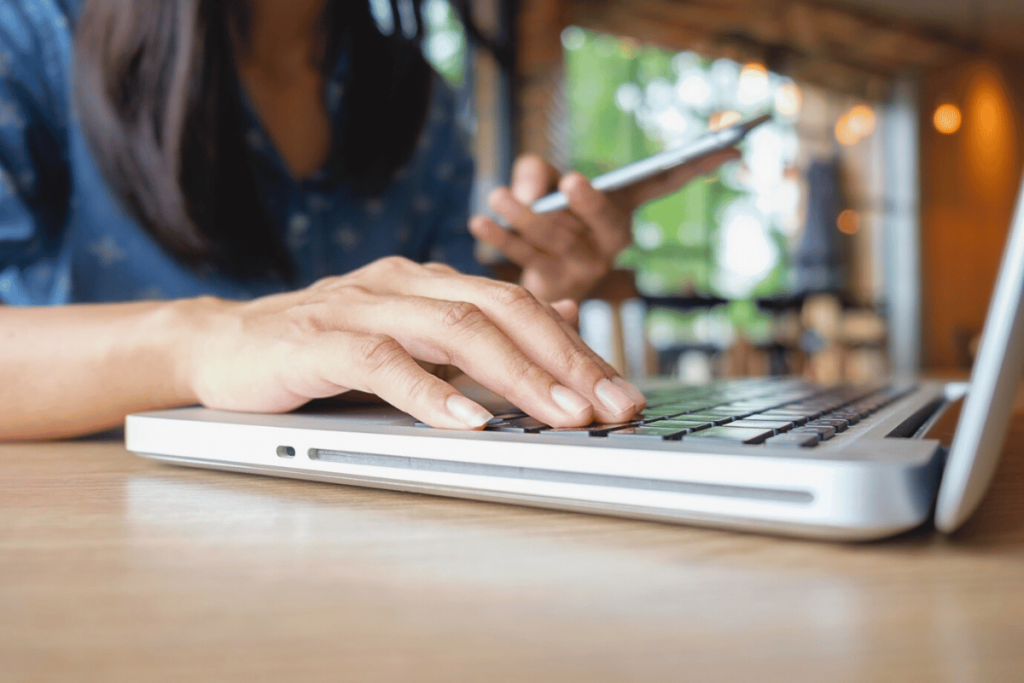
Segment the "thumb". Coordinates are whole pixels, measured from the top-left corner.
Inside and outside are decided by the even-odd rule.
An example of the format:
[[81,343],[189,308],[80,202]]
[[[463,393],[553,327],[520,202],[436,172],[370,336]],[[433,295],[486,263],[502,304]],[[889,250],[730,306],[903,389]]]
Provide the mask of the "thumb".
[[559,177],[558,171],[546,161],[535,155],[523,155],[516,160],[513,170],[510,190],[513,196],[520,202],[528,205],[551,191],[557,184]]

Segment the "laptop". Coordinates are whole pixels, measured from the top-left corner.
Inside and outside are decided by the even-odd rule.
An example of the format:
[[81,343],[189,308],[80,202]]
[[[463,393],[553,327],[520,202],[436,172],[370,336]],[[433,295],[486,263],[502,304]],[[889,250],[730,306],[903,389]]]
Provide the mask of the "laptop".
[[482,432],[431,429],[389,406],[319,403],[287,415],[241,414],[194,407],[129,415],[126,424],[126,448],[140,455],[173,464],[456,497],[832,540],[866,540],[890,537],[933,520],[939,530],[950,533],[962,525],[984,497],[1002,450],[1024,362],[1024,186],[1023,182],[970,383],[892,382],[871,386],[820,388],[792,378],[753,378],[692,387],[660,383],[647,388],[649,405],[638,419],[628,424],[554,431],[510,406],[476,396],[498,417]]

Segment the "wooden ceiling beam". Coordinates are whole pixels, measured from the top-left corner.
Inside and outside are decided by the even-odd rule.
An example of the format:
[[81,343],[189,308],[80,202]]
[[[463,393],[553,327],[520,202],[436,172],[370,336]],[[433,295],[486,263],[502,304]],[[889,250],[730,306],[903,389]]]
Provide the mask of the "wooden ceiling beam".
[[570,22],[595,30],[633,37],[674,49],[692,49],[712,57],[724,56],[763,61],[772,69],[818,85],[874,99],[882,96],[892,75],[909,70],[928,70],[963,58],[966,53],[964,46],[944,41],[913,25],[885,20],[860,12],[842,9],[813,0],[787,2],[777,0],[587,0],[572,0],[569,4]]

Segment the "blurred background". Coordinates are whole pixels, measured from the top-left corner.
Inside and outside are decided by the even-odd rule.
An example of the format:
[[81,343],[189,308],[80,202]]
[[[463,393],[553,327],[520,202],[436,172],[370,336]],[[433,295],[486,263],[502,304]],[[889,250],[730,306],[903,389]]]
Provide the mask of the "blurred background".
[[[887,374],[963,371],[972,364],[1020,179],[1024,130],[1024,3],[1015,0],[455,0],[426,0],[427,56],[460,93],[464,116],[476,139],[478,207],[491,189],[507,182],[512,159],[521,152],[536,152],[561,167],[594,176],[765,110],[774,114],[773,122],[754,131],[741,146],[744,158],[670,196],[645,206],[634,216],[634,244],[582,307],[581,328],[589,343],[631,377],[675,373],[690,381],[749,374],[798,373],[821,382],[864,381]],[[378,20],[387,22],[392,2],[373,0]]]

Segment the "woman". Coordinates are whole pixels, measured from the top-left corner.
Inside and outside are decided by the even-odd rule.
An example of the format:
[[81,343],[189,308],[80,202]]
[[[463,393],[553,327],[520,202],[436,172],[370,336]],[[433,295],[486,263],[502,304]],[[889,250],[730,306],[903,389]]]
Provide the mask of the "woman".
[[577,173],[560,179],[572,209],[552,216],[536,216],[527,207],[559,179],[549,165],[529,156],[516,163],[512,188],[493,193],[491,206],[517,229],[513,235],[482,216],[471,221],[471,232],[523,266],[522,287],[478,277],[466,215],[472,165],[454,120],[451,98],[423,60],[417,45],[421,29],[413,14],[398,12],[390,35],[379,30],[364,2],[312,0],[85,0],[14,0],[0,8],[0,301],[0,413],[0,438],[49,438],[85,433],[117,424],[131,411],[190,404],[245,411],[288,411],[310,400],[355,390],[370,392],[438,428],[479,428],[492,416],[445,381],[439,368],[455,366],[549,425],[566,426],[627,419],[643,406],[643,397],[586,347],[566,321],[576,315],[573,302],[595,283],[629,239],[629,214],[640,202],[667,191],[726,159],[725,155],[612,197],[597,192]]

